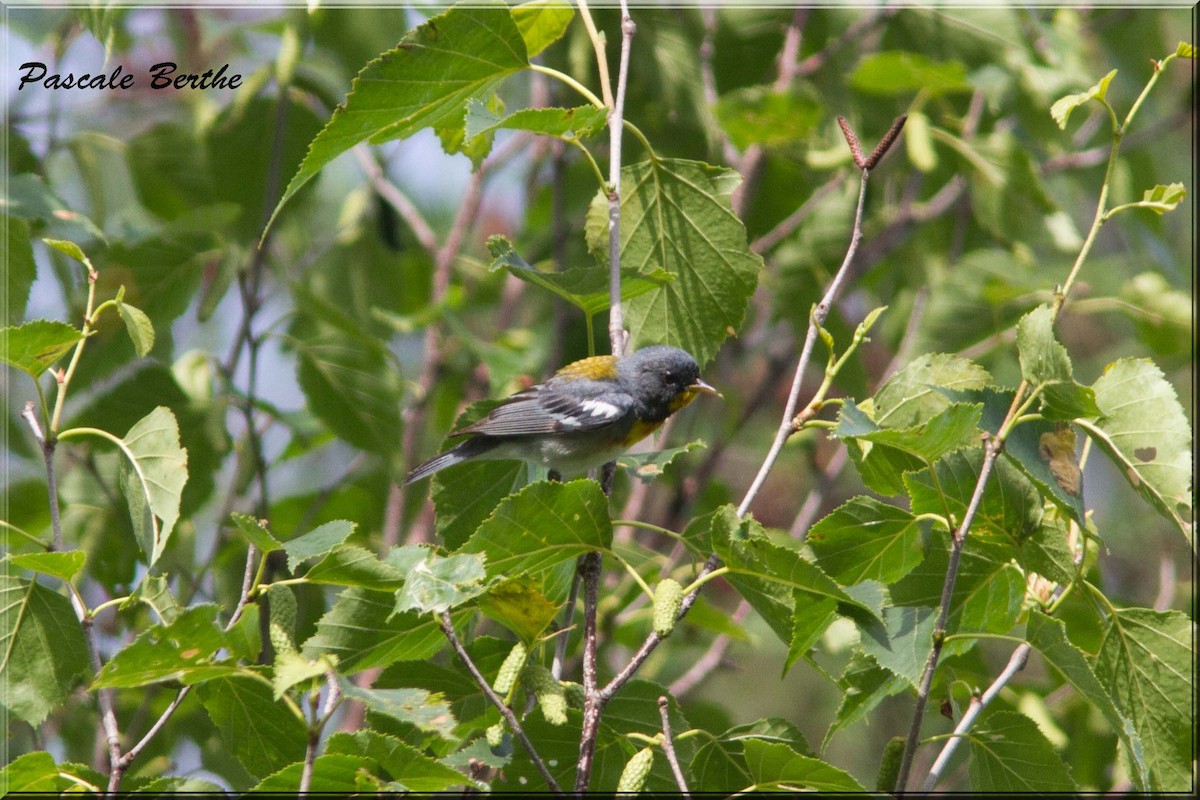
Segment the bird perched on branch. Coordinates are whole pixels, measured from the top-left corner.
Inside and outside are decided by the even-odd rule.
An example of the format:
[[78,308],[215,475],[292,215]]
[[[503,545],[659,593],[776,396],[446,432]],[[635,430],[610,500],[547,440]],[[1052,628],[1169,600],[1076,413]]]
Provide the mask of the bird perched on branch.
[[467,436],[463,441],[418,466],[405,478],[406,485],[469,459],[523,460],[539,464],[558,474],[576,474],[610,461],[659,428],[668,417],[688,405],[700,392],[720,397],[720,392],[700,379],[698,363],[690,354],[673,346],[647,346],[625,357],[595,356],[566,365],[547,381],[511,396],[480,420],[453,432],[450,436]]

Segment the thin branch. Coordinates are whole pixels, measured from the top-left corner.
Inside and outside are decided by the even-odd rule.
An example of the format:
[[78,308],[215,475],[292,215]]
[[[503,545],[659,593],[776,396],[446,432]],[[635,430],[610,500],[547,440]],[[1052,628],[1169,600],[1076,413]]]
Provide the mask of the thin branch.
[[676,753],[669,718],[669,702],[667,696],[660,696],[658,702],[662,723],[663,739],[662,748],[670,766],[681,794],[685,798],[691,798]]
[[861,174],[859,195],[850,243],[842,263],[821,300],[813,310],[790,392],[781,423],[771,447],[759,471],[738,508],[738,517],[744,516],[761,488],[787,440],[794,431],[792,420],[796,413],[800,391],[819,329],[824,323],[845,282],[862,237],[862,218],[869,173],[865,168]]
[[[707,649],[684,674],[671,683],[668,688],[671,694],[678,697],[687,694],[702,682],[721,664],[728,649],[733,642],[729,634],[719,634]],[[751,610],[751,605],[743,598],[731,616],[733,623],[741,623]]]
[[622,39],[616,95],[610,111],[608,122],[610,137],[609,180],[608,205],[609,223],[610,310],[609,329],[611,352],[618,357],[625,352],[628,336],[624,328],[620,275],[620,186],[624,113],[628,71],[632,39],[636,32],[636,25],[630,16],[626,0],[621,1],[622,18],[621,23]]
[[1028,643],[1023,643],[1015,649],[1006,667],[996,679],[981,696],[972,698],[969,707],[935,761],[921,789],[924,794],[933,790],[954,753],[981,713],[1019,671],[1025,667],[1031,648]]
[[598,74],[604,105],[608,108],[613,108],[614,104],[605,49],[605,42],[597,30],[586,0],[577,0],[581,17],[596,55]]
[[358,145],[353,150],[354,154],[375,191],[391,206],[408,226],[421,246],[433,257],[437,257],[438,247],[436,235],[420,211],[404,192],[386,177],[381,166],[365,145]]
[[485,696],[501,713],[516,739],[521,743],[543,779],[554,794],[563,795],[562,791],[524,731],[514,713],[495,692],[474,663],[454,632],[453,624],[449,612],[443,612],[438,617],[441,629],[454,650],[462,661]]
[[807,77],[822,67],[835,52],[851,42],[858,42],[857,51],[862,52],[870,51],[870,46],[859,41],[863,35],[885,18],[895,14],[897,9],[886,8],[877,10],[860,18],[850,25],[835,39],[826,44],[823,48],[795,65],[792,73],[797,77]]
[[946,626],[961,556],[966,539],[978,510],[995,461],[1002,449],[1002,440],[997,437],[990,437],[984,449],[984,458],[976,485],[962,521],[954,532],[948,565],[933,635],[933,644],[925,666],[919,686],[916,704],[895,786],[897,791],[904,791],[918,743],[925,710],[928,702],[934,675],[944,643]]
[[[792,387],[775,441],[737,511],[738,517],[744,517],[779,455],[784,443],[795,429],[792,424],[796,411],[801,385],[815,341],[819,326],[823,324],[849,275],[849,269],[862,237],[862,217],[869,171],[864,169],[861,174],[859,196],[850,243],[843,262],[822,299],[813,309],[805,342],[798,363]],[[651,632],[632,658],[601,691],[601,697],[607,702],[637,671],[662,640],[657,633]],[[695,581],[701,583],[720,566],[720,559],[715,553],[706,560]],[[683,598],[677,619],[682,619],[695,603],[699,595],[699,586]],[[852,143],[857,137],[847,136],[848,143]]]
[[580,558],[579,572],[584,592],[584,614],[582,683],[584,692],[584,705],[579,757],[574,789],[577,794],[586,793],[590,780],[600,717],[603,707],[607,700],[598,689],[597,665],[598,637],[596,615],[601,559],[600,553],[588,553]]
[[561,632],[555,644],[555,650],[552,661],[551,672],[554,677],[561,680],[563,672],[567,645],[570,636],[569,631],[572,625],[580,586],[580,571],[576,570],[572,582],[570,593],[563,614],[563,620],[560,628]]
[[829,194],[841,186],[848,173],[842,172],[821,186],[795,211],[769,231],[750,244],[750,248],[754,253],[762,254],[770,250],[794,232],[799,226],[818,206],[821,201]]

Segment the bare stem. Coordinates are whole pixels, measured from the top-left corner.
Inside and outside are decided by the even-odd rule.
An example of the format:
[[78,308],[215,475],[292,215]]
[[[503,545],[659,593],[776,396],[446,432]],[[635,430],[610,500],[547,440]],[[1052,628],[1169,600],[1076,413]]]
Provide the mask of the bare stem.
[[625,352],[628,336],[624,328],[620,275],[620,186],[622,150],[623,117],[632,38],[636,32],[636,26],[629,14],[627,2],[622,0],[622,39],[616,95],[609,114],[610,149],[608,206],[609,214],[609,231],[610,304],[609,329],[611,352],[618,357]]
[[521,726],[515,714],[493,690],[472,660],[455,633],[452,620],[448,612],[444,612],[437,617],[443,633],[478,685],[487,699],[500,711],[514,736],[522,745],[550,790],[557,795],[563,795],[562,790],[553,777]]
[[674,775],[677,785],[683,797],[690,798],[690,794],[676,754],[669,718],[669,702],[666,696],[658,697],[658,702],[662,723],[663,739],[662,748]]
[[972,698],[969,707],[934,763],[921,789],[922,792],[931,792],[936,785],[954,753],[981,713],[1019,671],[1025,667],[1031,648],[1028,643],[1023,643],[1014,650],[1006,667],[996,679],[981,696]]
[[862,237],[862,219],[869,173],[865,168],[861,173],[859,198],[857,203],[851,240],[842,263],[821,300],[813,310],[788,399],[778,431],[770,449],[759,471],[738,508],[738,517],[744,516],[761,488],[790,435],[794,432],[792,421],[795,415],[802,384],[820,328],[824,323],[845,282]]
[[916,704],[895,786],[897,791],[904,791],[919,739],[925,710],[928,702],[934,675],[944,643],[946,626],[963,547],[980,505],[985,489],[996,459],[1001,452],[1003,440],[998,436],[990,438],[984,449],[984,458],[977,482],[963,519],[958,528],[954,531],[948,565],[933,635],[933,644],[926,663],[919,686]]
[[590,553],[580,557],[579,572],[584,592],[584,614],[582,683],[584,691],[584,705],[579,757],[574,789],[577,794],[585,793],[589,785],[601,712],[608,698],[598,691],[597,663],[598,637],[596,615],[601,559],[600,553]]

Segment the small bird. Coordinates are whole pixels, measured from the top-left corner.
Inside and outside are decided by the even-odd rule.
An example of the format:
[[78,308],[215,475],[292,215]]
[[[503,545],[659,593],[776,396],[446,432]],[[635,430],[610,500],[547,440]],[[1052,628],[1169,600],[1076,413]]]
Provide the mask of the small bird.
[[482,419],[450,434],[469,437],[413,469],[404,482],[408,484],[470,459],[526,460],[546,467],[556,474],[576,474],[610,461],[659,428],[669,416],[688,405],[700,392],[721,397],[718,391],[700,379],[698,363],[689,353],[675,347],[656,345],[643,348],[625,357],[599,356],[583,359],[563,367],[551,379],[511,396]]

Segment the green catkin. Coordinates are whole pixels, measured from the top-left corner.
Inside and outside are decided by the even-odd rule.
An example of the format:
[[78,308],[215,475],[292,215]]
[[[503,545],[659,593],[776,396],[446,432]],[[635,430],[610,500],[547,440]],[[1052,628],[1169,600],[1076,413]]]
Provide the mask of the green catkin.
[[517,642],[509,653],[499,670],[493,686],[494,691],[503,698],[508,695],[525,665],[527,657],[527,649],[523,643]]
[[675,625],[681,607],[683,596],[683,588],[679,582],[667,577],[656,586],[652,609],[653,630],[661,639],[669,636]]
[[296,652],[294,637],[295,624],[297,613],[297,605],[295,597],[290,587],[282,585],[273,585],[268,589],[267,596],[270,611],[269,618],[269,640],[277,655]]
[[564,725],[567,721],[567,697],[565,689],[546,667],[538,663],[529,663],[522,672],[522,682],[527,691],[535,697],[542,712],[547,721],[554,725]]
[[617,794],[625,794],[640,793],[643,789],[647,778],[653,765],[654,751],[652,747],[647,746],[635,754],[626,765],[619,779],[616,790]]

